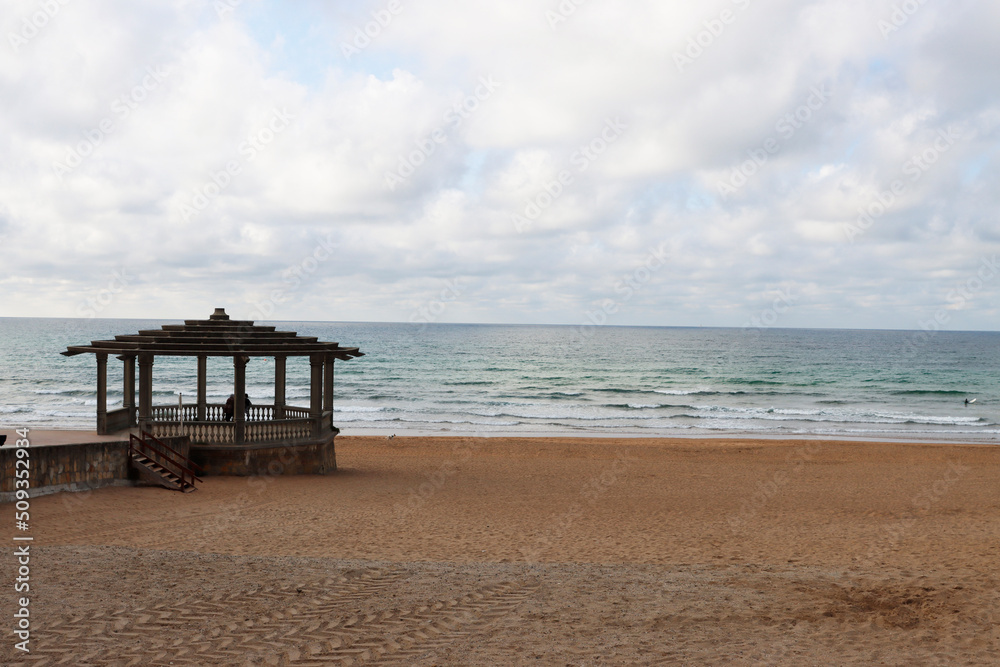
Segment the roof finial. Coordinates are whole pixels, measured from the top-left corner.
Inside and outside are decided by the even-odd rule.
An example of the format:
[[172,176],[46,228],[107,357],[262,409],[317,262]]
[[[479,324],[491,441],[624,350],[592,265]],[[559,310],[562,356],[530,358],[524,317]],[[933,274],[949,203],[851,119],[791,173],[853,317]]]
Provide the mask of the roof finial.
[[230,318],[226,313],[224,308],[215,308],[215,312],[210,316],[209,320],[229,320]]

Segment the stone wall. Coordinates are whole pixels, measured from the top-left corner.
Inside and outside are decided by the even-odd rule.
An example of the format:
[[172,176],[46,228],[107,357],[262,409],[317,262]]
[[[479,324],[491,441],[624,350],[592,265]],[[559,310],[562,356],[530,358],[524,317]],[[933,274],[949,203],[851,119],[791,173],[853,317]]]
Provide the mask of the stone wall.
[[[83,491],[107,486],[134,485],[141,482],[139,475],[129,467],[128,440],[59,445],[27,448],[29,467],[30,496],[34,497],[64,491]],[[10,502],[14,500],[17,465],[17,450],[9,440],[7,445],[0,448],[0,502]],[[162,439],[169,446],[186,455],[190,447],[188,437]]]
[[232,446],[207,446],[196,444],[191,447],[191,459],[203,468],[205,475],[220,475],[243,476],[270,475],[327,474],[336,472],[334,436],[313,442],[290,444]]

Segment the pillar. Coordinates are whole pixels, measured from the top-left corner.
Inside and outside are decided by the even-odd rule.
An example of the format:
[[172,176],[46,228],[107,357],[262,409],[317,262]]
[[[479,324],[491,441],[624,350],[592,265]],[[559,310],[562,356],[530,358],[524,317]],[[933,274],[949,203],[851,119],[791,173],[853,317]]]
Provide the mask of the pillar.
[[97,369],[97,432],[102,435],[107,433],[107,353],[96,353]]
[[274,404],[274,419],[285,419],[285,406],[286,360],[286,356],[275,356],[275,386],[274,391],[275,395]]
[[321,422],[322,412],[323,364],[323,355],[317,354],[310,355],[311,376],[310,395],[310,416],[313,421],[313,434],[316,438],[320,437],[322,430],[322,426]]
[[136,406],[135,385],[135,355],[124,355],[119,357],[123,362],[123,408],[127,409],[128,419],[128,425],[130,428],[136,425],[136,414],[135,410]]
[[331,430],[333,426],[333,419],[332,415],[333,407],[334,379],[334,359],[332,355],[326,355],[324,362],[324,378],[323,401],[323,410],[324,414],[329,414],[329,421],[324,423],[324,429],[328,426]]
[[197,412],[196,421],[206,421],[207,389],[206,391],[207,379],[207,358],[204,354],[197,357]]
[[245,443],[245,395],[246,391],[245,374],[248,357],[240,355],[234,356],[234,413],[233,417],[234,427],[234,444],[240,445]]
[[152,432],[152,386],[153,378],[152,374],[154,359],[153,355],[148,353],[141,353],[138,360],[139,364],[139,414],[138,421],[140,429]]

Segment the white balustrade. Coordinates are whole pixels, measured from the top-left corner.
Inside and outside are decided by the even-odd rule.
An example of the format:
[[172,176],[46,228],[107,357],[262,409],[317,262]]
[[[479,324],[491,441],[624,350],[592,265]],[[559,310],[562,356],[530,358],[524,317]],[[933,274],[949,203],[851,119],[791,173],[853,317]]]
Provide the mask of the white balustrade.
[[[233,421],[225,421],[223,404],[210,404],[205,407],[206,421],[197,421],[197,405],[185,405],[182,410],[177,406],[154,406],[152,412],[153,424],[153,434],[158,437],[189,436],[193,442],[211,445],[235,444],[235,425]],[[307,439],[312,439],[314,423],[307,408],[285,406],[285,419],[274,419],[275,409],[273,405],[252,405],[249,409],[244,429],[244,439],[246,444]],[[178,417],[183,411],[183,423]]]

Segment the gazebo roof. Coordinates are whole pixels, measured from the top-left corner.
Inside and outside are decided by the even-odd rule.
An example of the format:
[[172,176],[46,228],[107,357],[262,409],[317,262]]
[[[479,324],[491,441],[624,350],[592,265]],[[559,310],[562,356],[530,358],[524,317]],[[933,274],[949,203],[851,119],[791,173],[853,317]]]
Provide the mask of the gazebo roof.
[[313,354],[330,354],[338,359],[347,360],[365,355],[356,347],[340,347],[338,343],[319,341],[317,337],[299,336],[296,332],[277,331],[274,326],[254,325],[253,321],[230,320],[223,308],[217,308],[208,320],[185,320],[184,325],[163,325],[160,330],[141,330],[136,334],[115,336],[114,340],[92,341],[90,345],[68,347],[62,355],[71,356],[86,353],[133,355],[141,353],[171,356],[307,356]]

